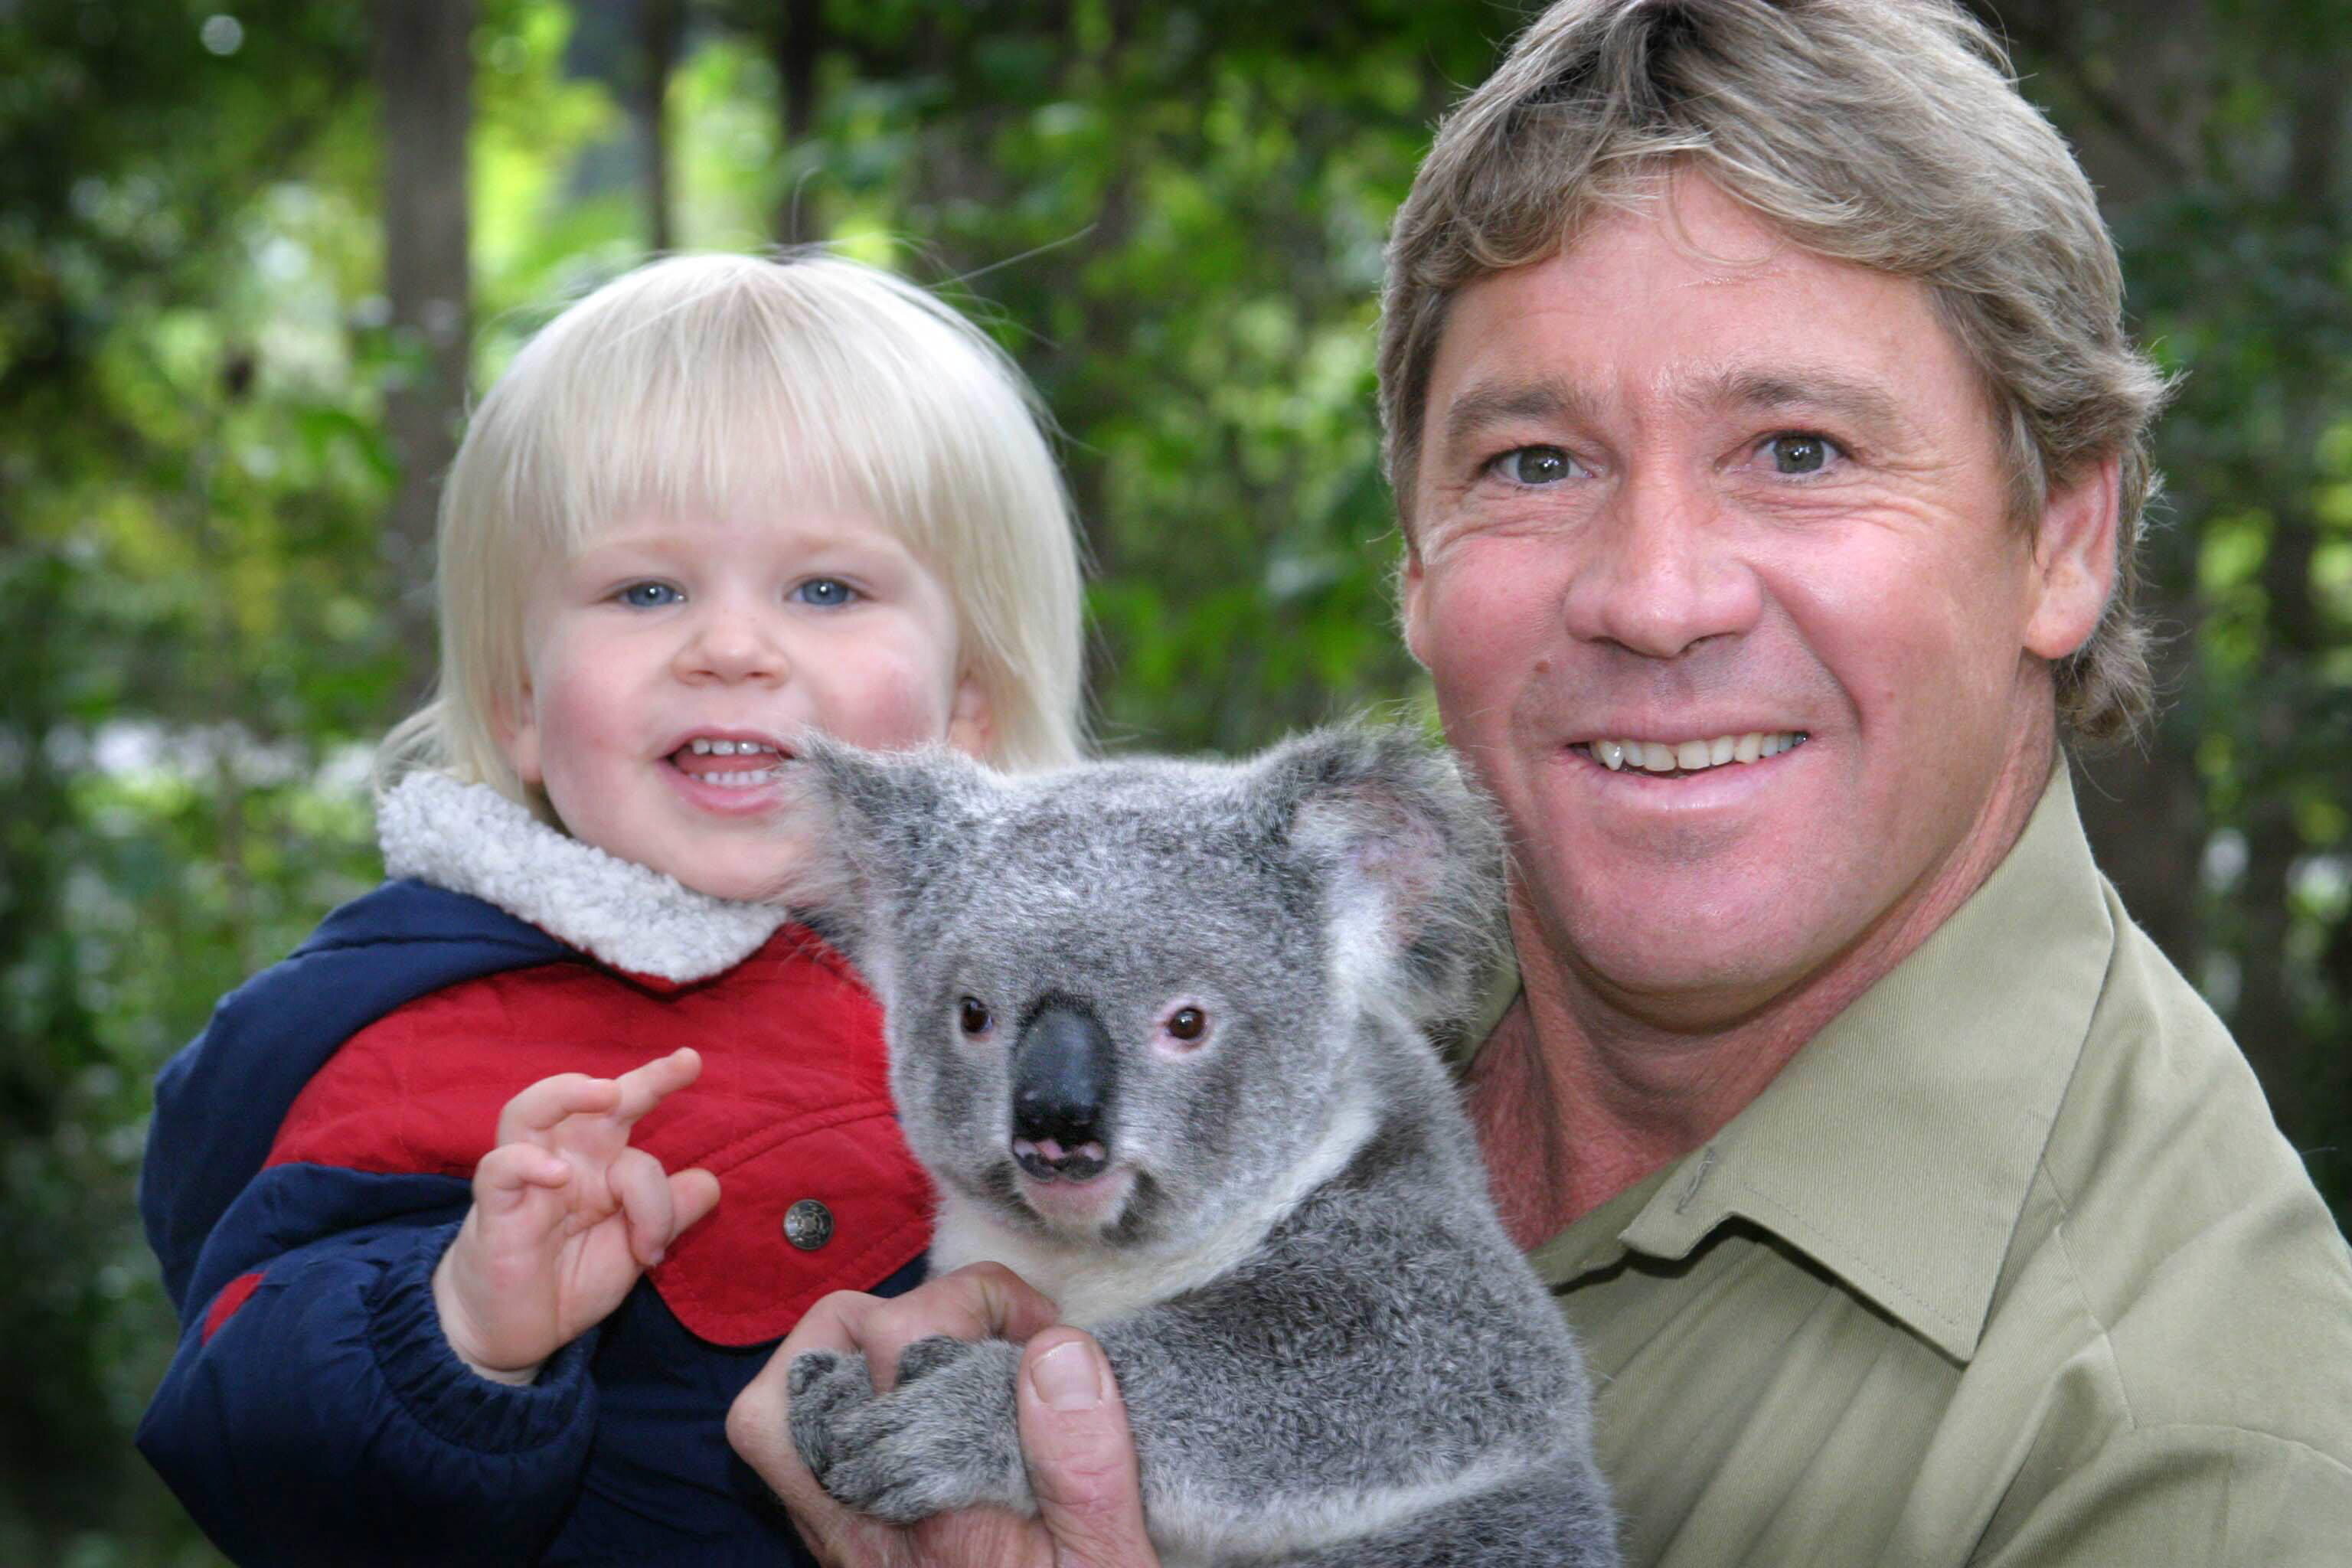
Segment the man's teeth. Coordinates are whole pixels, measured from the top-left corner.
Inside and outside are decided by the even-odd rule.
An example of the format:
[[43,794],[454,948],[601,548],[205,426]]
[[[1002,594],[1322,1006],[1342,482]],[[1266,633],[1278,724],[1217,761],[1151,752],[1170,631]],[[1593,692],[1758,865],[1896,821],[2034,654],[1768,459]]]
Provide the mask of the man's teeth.
[[762,770],[755,772],[737,771],[709,773],[695,775],[698,782],[713,785],[741,787],[771,782],[778,776],[772,770]]
[[1778,754],[1803,742],[1803,731],[1751,732],[1672,743],[1635,740],[1597,740],[1589,743],[1590,753],[1613,772],[1629,767],[1655,773],[1693,772],[1733,763],[1751,763]]
[[690,742],[690,750],[696,754],[734,755],[740,754],[776,754],[776,748],[761,742],[720,740],[698,738]]

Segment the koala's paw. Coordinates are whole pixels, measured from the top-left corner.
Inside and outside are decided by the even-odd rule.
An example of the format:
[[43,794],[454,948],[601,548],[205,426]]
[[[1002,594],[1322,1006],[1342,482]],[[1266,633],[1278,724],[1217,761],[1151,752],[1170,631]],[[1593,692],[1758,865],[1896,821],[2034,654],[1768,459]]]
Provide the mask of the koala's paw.
[[827,1494],[850,1508],[893,1522],[910,1523],[937,1513],[983,1502],[1032,1510],[1019,1459],[1011,1387],[1013,1361],[989,1352],[1011,1350],[935,1339],[919,1342],[902,1354],[899,1385],[887,1394],[877,1394],[862,1357],[814,1351],[795,1358],[789,1374],[791,1431],[799,1453]]
[[934,1335],[914,1342],[902,1350],[898,1363],[898,1384],[901,1387],[929,1373],[963,1359],[972,1347],[967,1342],[947,1336]]
[[821,1479],[838,1456],[835,1427],[840,1415],[872,1401],[875,1396],[868,1370],[863,1356],[817,1350],[795,1357],[788,1373],[790,1430],[802,1461]]

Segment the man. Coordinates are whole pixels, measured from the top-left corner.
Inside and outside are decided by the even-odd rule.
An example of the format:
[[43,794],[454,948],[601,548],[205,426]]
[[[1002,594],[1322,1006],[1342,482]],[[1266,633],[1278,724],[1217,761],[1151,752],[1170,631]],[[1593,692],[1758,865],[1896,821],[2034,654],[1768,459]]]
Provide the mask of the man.
[[[1454,742],[1496,795],[1511,831],[1522,996],[1469,1068],[1469,1093],[1506,1215],[1583,1337],[1598,1383],[1599,1441],[1631,1563],[1977,1564],[2340,1562],[2352,1532],[2352,1260],[2221,1026],[2126,918],[2091,864],[2074,813],[2062,743],[2125,731],[2148,708],[2129,562],[2149,480],[2142,437],[2162,386],[2123,334],[2116,265],[2086,182],[1971,21],[1937,0],[1564,0],[1444,126],[1392,235],[1381,353],[1382,413],[1406,542],[1403,619]],[[1036,1562],[1143,1563],[1109,1398],[1059,1426],[1024,1384],[1031,1419],[1097,1468],[1032,1456],[1047,1488],[1096,1511],[1022,1538]],[[992,1300],[1045,1311],[999,1279],[944,1283],[938,1301]],[[971,1561],[946,1521],[909,1561]],[[808,1331],[858,1339],[857,1307],[840,1307]],[[839,1521],[785,1479],[819,1534]],[[916,1328],[894,1317],[872,1324],[886,1350]],[[1055,1330],[1046,1347],[1084,1363],[1086,1342]]]

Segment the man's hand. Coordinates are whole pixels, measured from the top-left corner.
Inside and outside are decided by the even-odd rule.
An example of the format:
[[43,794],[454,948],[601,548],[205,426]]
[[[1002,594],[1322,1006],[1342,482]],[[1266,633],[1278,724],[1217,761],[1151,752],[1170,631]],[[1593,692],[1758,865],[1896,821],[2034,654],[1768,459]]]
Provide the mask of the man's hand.
[[652,1155],[628,1143],[634,1124],[670,1094],[695,1081],[701,1063],[689,1047],[608,1080],[572,1073],[544,1079],[522,1090],[500,1111],[496,1147],[476,1167],[472,1207],[433,1277],[435,1298],[445,1333],[457,1354],[482,1375],[511,1384],[530,1383],[545,1359],[617,1308],[643,1270],[658,1264],[673,1239],[716,1206],[719,1184],[709,1173],[695,1168],[669,1176]]
[[[1054,1305],[1002,1267],[984,1263],[956,1271],[889,1300],[848,1292],[827,1297],[812,1309],[734,1405],[727,1423],[730,1443],[779,1495],[811,1549],[832,1568],[1158,1568],[1145,1531],[1133,1446],[1115,1381],[1095,1342],[1076,1329],[1055,1325]],[[973,1509],[898,1527],[853,1512],[827,1496],[800,1459],[789,1434],[789,1372],[794,1357],[814,1349],[861,1352],[882,1388],[894,1384],[900,1353],[917,1341],[941,1334],[969,1341],[992,1337],[1026,1342],[1015,1384],[1020,1438],[1040,1515],[1027,1520],[1001,1510]]]

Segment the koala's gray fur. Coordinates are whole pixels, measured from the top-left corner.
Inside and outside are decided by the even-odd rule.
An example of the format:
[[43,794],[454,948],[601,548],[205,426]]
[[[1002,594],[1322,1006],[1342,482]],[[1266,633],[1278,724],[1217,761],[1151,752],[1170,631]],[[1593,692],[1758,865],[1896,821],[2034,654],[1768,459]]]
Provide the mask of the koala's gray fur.
[[[1012,781],[946,754],[886,758],[815,742],[806,757],[859,928],[846,938],[887,1007],[892,1083],[908,1138],[942,1193],[934,1270],[993,1258],[1038,1286],[1103,1343],[1131,1415],[1151,1535],[1169,1563],[1544,1566],[1615,1563],[1612,1520],[1592,1457],[1585,1373],[1558,1310],[1494,1216],[1477,1150],[1430,1036],[1465,1027],[1500,934],[1499,847],[1490,822],[1445,760],[1398,732],[1347,728],[1294,741],[1249,765],[1122,761]],[[832,1496],[900,1522],[978,1503],[1034,1512],[1015,1434],[1016,1345],[932,1340],[908,1350],[895,1391],[877,1396],[862,1360],[812,1352],[791,1369],[792,1427],[800,1453]],[[1016,1124],[1038,1132],[1041,1095],[1078,1121],[1016,1154]],[[1037,1205],[1069,1194],[1105,1211],[1049,1220]],[[1206,1016],[1202,1037],[1179,1042],[1185,1005]],[[975,1037],[966,997],[992,1020]]]

